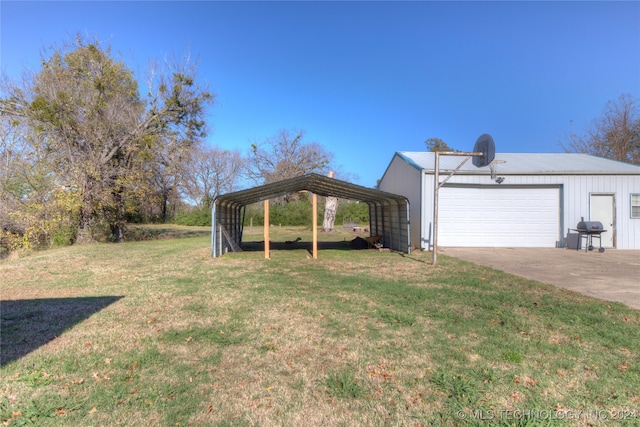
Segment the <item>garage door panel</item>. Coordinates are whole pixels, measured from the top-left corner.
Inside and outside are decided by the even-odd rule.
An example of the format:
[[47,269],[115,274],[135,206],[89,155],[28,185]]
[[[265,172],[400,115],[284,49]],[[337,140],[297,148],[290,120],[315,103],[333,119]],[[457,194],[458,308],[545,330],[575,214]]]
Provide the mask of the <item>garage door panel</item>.
[[498,187],[483,188],[445,187],[440,190],[439,201],[439,244],[443,246],[484,247],[554,247],[559,236],[559,188],[518,188]]

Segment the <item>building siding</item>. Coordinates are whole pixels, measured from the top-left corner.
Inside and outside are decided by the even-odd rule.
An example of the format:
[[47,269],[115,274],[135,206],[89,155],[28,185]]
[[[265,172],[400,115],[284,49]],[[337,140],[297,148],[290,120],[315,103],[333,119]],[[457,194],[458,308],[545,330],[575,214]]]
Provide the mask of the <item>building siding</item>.
[[[528,186],[561,186],[562,205],[560,211],[560,223],[562,228],[561,245],[569,229],[575,228],[581,217],[589,221],[589,211],[590,195],[594,193],[607,193],[615,195],[615,243],[617,249],[640,249],[640,219],[631,218],[631,205],[630,194],[640,192],[640,172],[636,175],[626,172],[620,175],[608,174],[505,174],[500,171],[502,165],[498,164],[497,175],[505,178],[503,185],[516,186],[523,186],[523,190]],[[433,170],[418,171],[415,164],[409,164],[400,156],[395,155],[380,184],[380,189],[402,195],[410,200],[412,232],[412,244],[423,249],[430,249],[433,211]],[[447,182],[453,184],[481,185],[497,185],[485,168],[479,168],[477,174],[465,173],[455,175]]]
[[420,205],[421,183],[421,170],[408,164],[398,156],[395,155],[381,180],[378,189],[384,191],[405,196],[409,201],[410,239],[413,247],[420,247],[421,225],[422,214]]

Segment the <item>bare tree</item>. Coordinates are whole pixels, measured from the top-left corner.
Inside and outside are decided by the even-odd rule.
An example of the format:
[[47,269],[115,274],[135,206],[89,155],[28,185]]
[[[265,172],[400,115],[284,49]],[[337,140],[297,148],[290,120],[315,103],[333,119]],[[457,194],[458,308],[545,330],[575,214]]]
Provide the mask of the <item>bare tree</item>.
[[151,192],[153,195],[146,205],[146,209],[148,210],[151,217],[159,217],[164,222],[177,213],[177,209],[183,204],[182,202],[180,189],[188,174],[188,168],[192,154],[200,149],[200,144],[195,144],[185,147],[177,141],[168,138],[166,142],[157,146],[156,150],[154,151],[155,161],[150,163],[150,182]]
[[313,172],[326,174],[333,157],[331,153],[327,152],[322,146],[315,142],[304,143],[304,131],[292,130],[294,131],[281,130],[274,136],[266,139],[262,144],[251,143],[251,150],[248,167],[248,176],[259,184],[269,183],[304,175]]
[[244,160],[240,152],[236,150],[232,151],[225,150],[217,147],[194,150],[186,170],[183,186],[183,190],[187,197],[203,208],[211,208],[216,197],[223,193],[233,191],[236,187],[244,166]]
[[640,164],[640,108],[639,101],[628,94],[623,94],[616,100],[607,102],[602,116],[593,120],[587,125],[582,134],[577,134],[573,131],[569,133],[566,143],[561,143],[562,148],[567,152],[574,152],[585,153],[630,163]]

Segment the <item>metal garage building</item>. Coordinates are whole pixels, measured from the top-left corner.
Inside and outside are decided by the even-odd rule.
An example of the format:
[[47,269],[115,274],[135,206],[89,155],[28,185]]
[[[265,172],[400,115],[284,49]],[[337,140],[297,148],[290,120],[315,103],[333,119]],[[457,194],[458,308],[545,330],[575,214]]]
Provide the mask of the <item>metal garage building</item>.
[[[490,167],[477,168],[469,163],[463,165],[439,191],[438,246],[463,247],[564,247],[567,230],[575,228],[580,220],[602,222],[607,232],[602,234],[602,247],[625,249],[640,249],[640,166],[620,162],[583,154],[563,153],[541,154],[516,154],[496,153],[494,162]],[[378,186],[382,190],[404,195],[411,203],[412,240],[417,247],[426,250],[432,248],[434,175],[434,152],[399,152],[394,155]],[[440,157],[440,176],[446,175],[460,165],[460,157]]]
[[308,174],[302,176],[236,192],[225,194],[216,198],[212,214],[212,256],[216,257],[241,246],[244,225],[244,213],[247,205],[301,191],[308,191],[317,195],[326,197],[330,196],[367,203],[369,207],[370,225],[369,229],[372,236],[380,236],[382,244],[390,249],[408,253],[410,250],[409,201],[403,196],[368,188],[316,174]]

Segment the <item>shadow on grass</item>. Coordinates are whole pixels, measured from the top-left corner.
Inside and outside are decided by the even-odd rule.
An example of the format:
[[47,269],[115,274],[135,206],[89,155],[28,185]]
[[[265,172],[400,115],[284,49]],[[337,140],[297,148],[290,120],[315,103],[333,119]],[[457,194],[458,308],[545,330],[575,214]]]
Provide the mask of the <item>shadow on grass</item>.
[[133,225],[128,227],[125,236],[125,241],[142,241],[159,240],[206,236],[211,234],[210,228],[202,227],[179,226],[171,225],[165,226],[157,225],[155,226]]
[[0,367],[21,358],[58,337],[65,331],[122,298],[122,296],[105,296],[99,297],[59,298],[22,300],[12,300],[0,301]]
[[[312,242],[298,241],[284,242],[272,241],[270,244],[270,250],[298,250],[303,249],[308,251],[312,251]],[[324,242],[318,241],[318,249],[321,250],[327,249],[352,250],[358,249],[351,246],[349,241],[322,241]],[[241,242],[241,248],[245,251],[264,251],[264,241],[249,241],[247,242]]]

